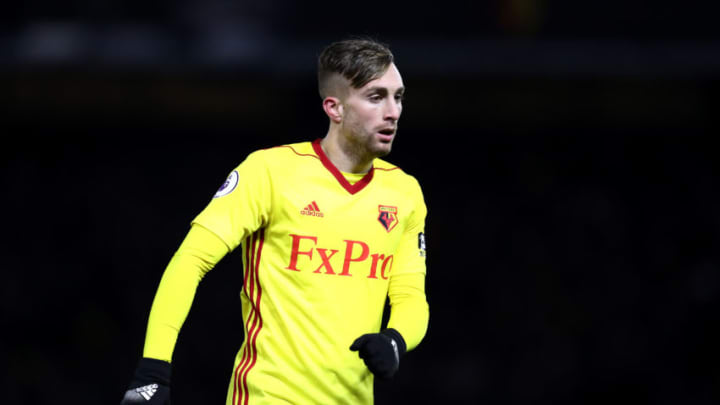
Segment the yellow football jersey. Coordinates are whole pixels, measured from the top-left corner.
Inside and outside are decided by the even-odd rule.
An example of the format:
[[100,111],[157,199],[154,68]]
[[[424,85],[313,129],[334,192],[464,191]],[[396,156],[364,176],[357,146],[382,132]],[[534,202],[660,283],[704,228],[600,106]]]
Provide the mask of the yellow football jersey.
[[[276,403],[369,404],[373,402],[373,377],[357,353],[348,350],[354,340],[365,333],[380,331],[384,306],[388,295],[392,306],[389,326],[397,329],[404,338],[409,350],[418,345],[427,328],[427,304],[424,292],[425,261],[424,228],[426,208],[418,181],[398,168],[380,159],[375,159],[372,170],[350,182],[328,159],[317,140],[255,151],[234,170],[209,204],[193,221],[217,235],[232,250],[241,245],[245,273],[241,296],[245,338],[236,358],[227,398],[227,405]],[[398,316],[394,301],[406,303],[406,312]]]

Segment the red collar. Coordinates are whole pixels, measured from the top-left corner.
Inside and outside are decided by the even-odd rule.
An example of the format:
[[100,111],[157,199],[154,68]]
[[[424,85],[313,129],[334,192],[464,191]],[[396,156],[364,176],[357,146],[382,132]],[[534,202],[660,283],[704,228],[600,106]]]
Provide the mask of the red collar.
[[374,167],[372,167],[364,177],[354,184],[350,184],[337,167],[332,163],[323,150],[321,144],[321,139],[319,138],[312,142],[313,149],[318,156],[325,167],[350,194],[355,194],[365,188],[369,184],[373,177],[374,173]]

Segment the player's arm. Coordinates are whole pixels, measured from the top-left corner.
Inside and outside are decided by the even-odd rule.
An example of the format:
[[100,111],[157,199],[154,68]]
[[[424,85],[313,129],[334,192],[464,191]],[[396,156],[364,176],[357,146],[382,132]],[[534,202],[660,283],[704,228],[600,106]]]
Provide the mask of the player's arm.
[[170,363],[179,332],[189,312],[199,283],[208,271],[212,269],[229,251],[227,245],[217,236],[200,225],[195,224],[191,228],[186,237],[170,261],[164,272],[152,305],[148,322],[143,356],[137,367],[131,383],[121,404],[145,403],[150,404],[163,404],[169,401]]
[[425,273],[406,273],[396,277],[391,282],[389,294],[391,309],[390,318],[387,327],[396,330],[402,336],[407,352],[417,347],[422,340],[426,333],[429,321],[429,307],[426,298],[424,289],[425,285]]
[[[194,220],[190,231],[165,270],[154,300],[149,318],[143,355],[130,388],[122,404],[142,403],[163,404],[169,399],[168,389],[170,374],[170,363],[178,334],[190,310],[198,284],[207,272],[225,255],[236,248],[246,237],[269,221],[271,194],[268,165],[262,152],[254,152],[233,171],[208,205]],[[144,402],[151,391],[155,393],[151,402]]]
[[162,277],[151,308],[147,329],[143,356],[170,362],[178,334],[190,310],[198,285],[205,275],[209,271],[228,253],[229,249],[222,240],[213,233],[200,225],[194,223],[183,242],[169,263]]
[[391,309],[390,316],[387,327],[396,330],[403,337],[407,350],[412,350],[421,342],[427,330],[429,319],[429,308],[425,294],[426,256],[424,229],[427,210],[418,184],[416,190],[416,206],[403,236],[403,240],[397,255],[397,266],[391,274],[388,293]]
[[397,265],[391,274],[388,293],[391,307],[390,318],[386,329],[379,333],[363,335],[353,343],[350,350],[357,350],[370,370],[376,375],[388,379],[398,370],[400,359],[406,351],[414,349],[420,342],[426,333],[429,319],[429,310],[425,293],[425,278],[426,274],[424,228],[426,209],[418,184],[415,209],[405,230],[401,244],[397,254]]

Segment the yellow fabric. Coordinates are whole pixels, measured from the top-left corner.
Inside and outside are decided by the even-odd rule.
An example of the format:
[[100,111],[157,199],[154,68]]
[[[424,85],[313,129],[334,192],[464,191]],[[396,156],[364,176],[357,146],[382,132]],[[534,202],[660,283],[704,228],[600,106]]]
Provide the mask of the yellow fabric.
[[[226,404],[262,404],[286,401],[293,403],[372,404],[373,400],[373,376],[350,346],[357,337],[380,330],[385,302],[390,298],[391,312],[388,326],[397,329],[404,338],[409,350],[418,345],[427,330],[428,308],[424,292],[425,252],[419,245],[419,236],[424,230],[426,210],[420,187],[415,179],[389,163],[376,158],[371,181],[361,188],[367,178],[353,175],[346,187],[332,171],[323,152],[306,142],[254,152],[230,174],[226,182],[209,204],[194,220],[191,232],[179,251],[192,250],[193,254],[176,254],[163,277],[150,317],[146,353],[150,357],[169,360],[177,333],[187,314],[200,278],[226,253],[242,245],[244,281],[240,296],[246,337],[236,357]],[[195,239],[195,228],[209,231],[201,238]]]
[[365,174],[363,173],[353,173],[341,172],[342,174],[345,178],[350,184],[354,184],[363,178]]
[[154,299],[148,322],[143,356],[171,362],[174,349],[179,332],[190,310],[197,286],[204,276],[229,251],[224,242],[211,232],[199,225],[193,225],[189,232],[169,263],[164,273]]
[[425,298],[424,289],[425,279],[424,274],[413,273],[411,274],[395,275],[391,280],[389,292],[389,296],[392,310],[387,327],[395,329],[402,335],[406,343],[408,351],[414,349],[419,344],[426,333],[429,319],[429,311],[428,304]]
[[[429,319],[429,311],[425,296],[425,273],[413,272],[408,274],[397,274],[391,277],[388,294],[392,310],[387,327],[396,329],[405,339],[408,351],[414,349],[425,335]],[[409,229],[405,231],[410,235],[419,233],[424,231],[424,222],[411,223]],[[341,172],[351,185],[362,179],[363,174]],[[404,247],[409,250],[408,255],[412,256],[416,250],[415,238],[409,237],[404,240],[408,245]],[[423,221],[426,215],[425,208],[422,204],[419,209],[423,210],[421,214],[414,217],[416,219],[421,217]]]

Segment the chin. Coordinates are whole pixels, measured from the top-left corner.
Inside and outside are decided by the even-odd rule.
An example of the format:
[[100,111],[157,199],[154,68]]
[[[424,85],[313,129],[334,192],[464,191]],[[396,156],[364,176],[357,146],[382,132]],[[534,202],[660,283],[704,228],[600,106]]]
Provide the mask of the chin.
[[376,146],[373,150],[375,156],[378,157],[382,157],[386,156],[391,153],[392,145],[391,143],[386,143],[388,144],[384,144],[376,145]]

